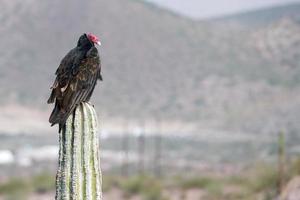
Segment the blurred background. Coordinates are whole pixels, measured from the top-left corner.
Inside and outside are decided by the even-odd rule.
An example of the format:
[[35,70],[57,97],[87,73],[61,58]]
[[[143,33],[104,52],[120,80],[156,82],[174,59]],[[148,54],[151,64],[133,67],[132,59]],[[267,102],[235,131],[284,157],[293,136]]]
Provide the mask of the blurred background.
[[0,7],[0,162],[0,200],[43,200],[54,199],[55,177],[58,155],[58,127],[49,127],[48,118],[53,106],[46,103],[54,77],[54,73],[65,54],[75,46],[80,35],[85,32],[91,32],[99,36],[103,45],[98,49],[101,53],[103,81],[97,86],[91,101],[98,113],[100,126],[101,166],[103,173],[103,184],[104,198],[114,200],[130,199],[139,200],[231,200],[239,199],[252,200],[278,199],[278,195],[285,195],[287,199],[300,199],[300,120],[300,1],[276,0],[217,0],[206,1],[202,0],[95,0],[91,1],[73,0],[60,1],[18,0],[0,0]]

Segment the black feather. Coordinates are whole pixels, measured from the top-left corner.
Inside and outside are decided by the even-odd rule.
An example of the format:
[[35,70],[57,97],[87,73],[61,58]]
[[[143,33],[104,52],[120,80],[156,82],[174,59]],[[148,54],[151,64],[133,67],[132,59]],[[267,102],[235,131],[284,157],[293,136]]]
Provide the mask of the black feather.
[[53,85],[53,89],[47,103],[53,103],[55,100],[55,106],[50,116],[49,121],[52,126],[59,123],[59,130],[62,130],[66,121],[69,116],[80,103],[83,102],[89,101],[90,98],[93,92],[98,79],[102,80],[101,71],[100,60],[99,55],[97,50],[84,34],[80,38],[77,46],[73,49],[64,57],[56,71],[56,81]]

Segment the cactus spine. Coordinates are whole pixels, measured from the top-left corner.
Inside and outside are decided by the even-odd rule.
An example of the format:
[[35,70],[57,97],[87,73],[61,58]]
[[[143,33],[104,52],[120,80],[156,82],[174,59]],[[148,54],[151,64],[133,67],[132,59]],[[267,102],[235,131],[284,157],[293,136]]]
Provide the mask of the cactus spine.
[[66,126],[59,134],[59,164],[56,179],[56,200],[102,200],[102,193],[101,189],[102,183],[102,177],[100,168],[99,151],[99,142],[97,132],[97,117],[93,106],[87,103],[82,103],[77,106],[75,112],[69,116],[66,122]]

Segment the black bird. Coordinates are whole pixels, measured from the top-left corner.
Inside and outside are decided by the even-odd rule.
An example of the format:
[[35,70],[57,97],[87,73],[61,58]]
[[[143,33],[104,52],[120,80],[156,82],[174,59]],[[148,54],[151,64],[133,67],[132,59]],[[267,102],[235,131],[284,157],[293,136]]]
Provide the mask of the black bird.
[[79,103],[89,101],[91,96],[93,92],[98,79],[102,81],[100,59],[97,48],[96,49],[95,44],[100,46],[101,44],[98,38],[94,35],[90,33],[88,34],[84,33],[79,39],[76,47],[71,50],[62,60],[56,72],[56,78],[51,88],[52,90],[51,94],[48,100],[48,104],[55,102],[55,106],[50,116],[49,121],[52,125],[59,124],[59,131],[63,128],[68,117],[74,110]]

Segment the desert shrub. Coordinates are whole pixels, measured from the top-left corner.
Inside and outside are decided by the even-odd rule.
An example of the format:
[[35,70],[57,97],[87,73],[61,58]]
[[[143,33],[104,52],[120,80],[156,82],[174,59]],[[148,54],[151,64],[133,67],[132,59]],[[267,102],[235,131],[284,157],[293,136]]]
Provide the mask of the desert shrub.
[[117,177],[113,176],[105,176],[103,177],[102,186],[102,190],[103,192],[107,192],[114,187],[120,187],[121,181],[121,179]]
[[9,181],[10,182],[2,183],[0,186],[0,194],[5,194],[22,193],[26,193],[30,192],[32,188],[30,182],[23,179],[15,178]]
[[143,198],[143,200],[162,200],[162,186],[160,182],[156,179],[151,177],[145,176],[136,176],[122,181],[121,186],[121,187],[124,191],[126,196],[131,196],[136,194],[140,194]]
[[258,166],[254,173],[255,173],[253,176],[249,177],[250,181],[249,182],[249,187],[252,191],[256,192],[260,192],[269,189],[276,189],[276,186],[278,178],[278,174],[276,168],[275,168],[271,166],[264,165],[262,166]]
[[145,200],[161,200],[162,198],[162,187],[161,183],[156,180],[152,178],[153,179],[149,179],[146,181],[142,191],[144,199]]
[[5,200],[18,200],[22,199],[23,200],[27,200],[30,192],[32,191],[32,187],[29,181],[23,179],[15,178],[5,183],[0,184],[0,194],[2,194],[5,198]]
[[55,188],[55,177],[53,175],[47,174],[41,174],[33,177],[31,182],[35,192],[39,192],[41,193],[54,190]]

